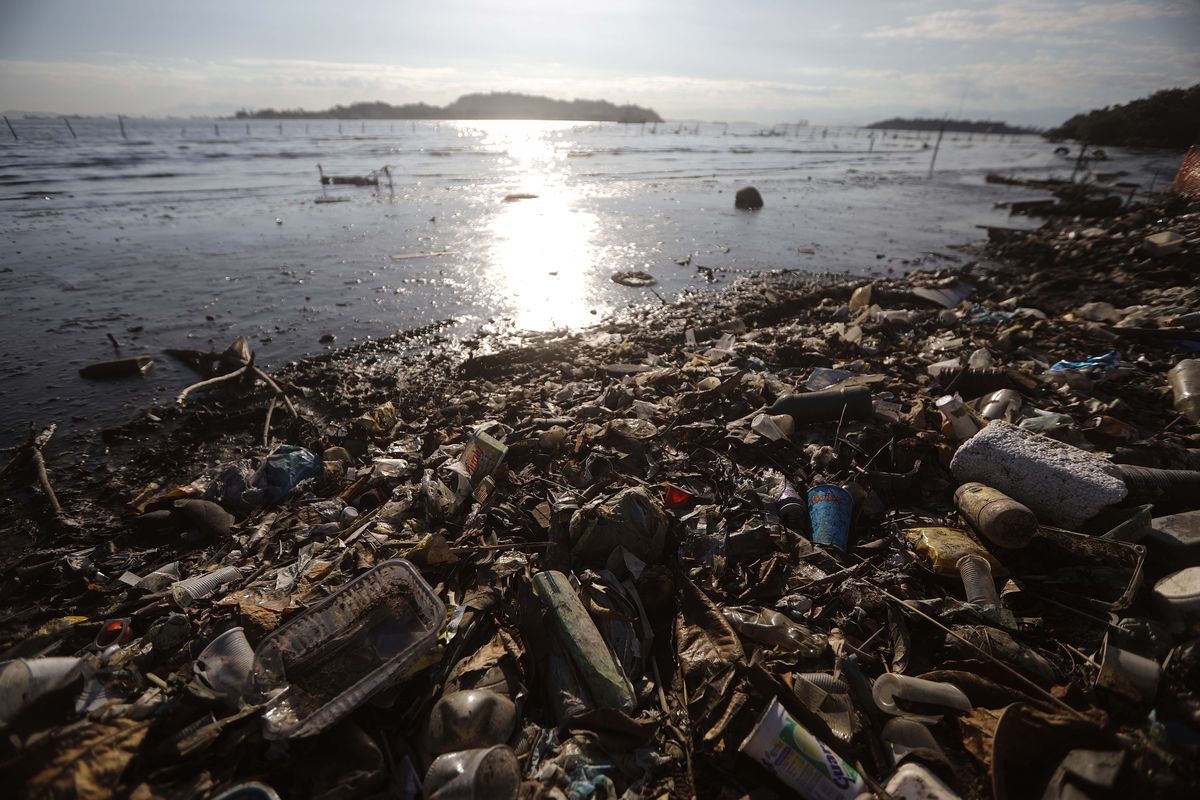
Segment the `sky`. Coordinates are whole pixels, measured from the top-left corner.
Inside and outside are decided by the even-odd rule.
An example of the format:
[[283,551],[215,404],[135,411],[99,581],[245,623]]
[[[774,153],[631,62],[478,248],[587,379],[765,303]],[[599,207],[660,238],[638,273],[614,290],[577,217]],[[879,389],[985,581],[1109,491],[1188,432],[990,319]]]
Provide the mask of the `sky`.
[[0,0],[0,109],[29,112],[163,116],[227,115],[240,108],[322,108],[358,101],[447,103],[463,93],[502,90],[651,106],[666,118],[859,125],[897,114],[1000,119],[1019,124],[1051,125],[1090,108],[1129,101],[1157,90],[1200,83],[1200,0],[993,0],[953,3],[936,0],[626,0],[420,0],[344,0],[338,3],[289,0],[175,2],[160,0]]

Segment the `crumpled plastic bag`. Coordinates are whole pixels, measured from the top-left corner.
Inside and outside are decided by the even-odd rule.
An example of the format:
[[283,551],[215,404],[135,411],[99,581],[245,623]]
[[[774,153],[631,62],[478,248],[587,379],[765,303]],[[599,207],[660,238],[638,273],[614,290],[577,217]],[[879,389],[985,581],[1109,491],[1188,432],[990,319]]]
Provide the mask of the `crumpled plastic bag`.
[[320,456],[302,447],[284,444],[276,447],[267,457],[255,476],[254,484],[263,490],[268,501],[274,503],[285,499],[301,481],[322,475],[322,460]]
[[569,527],[572,557],[579,562],[603,565],[612,551],[620,545],[648,564],[659,563],[663,554],[669,522],[662,505],[645,488],[637,487],[623,490],[596,507],[584,507],[573,515]]

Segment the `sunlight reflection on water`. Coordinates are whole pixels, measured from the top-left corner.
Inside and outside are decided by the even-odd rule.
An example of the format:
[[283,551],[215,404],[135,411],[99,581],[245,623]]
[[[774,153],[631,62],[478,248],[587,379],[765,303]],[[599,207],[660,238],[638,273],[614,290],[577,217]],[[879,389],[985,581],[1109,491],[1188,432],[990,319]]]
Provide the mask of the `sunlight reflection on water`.
[[473,124],[482,133],[484,146],[504,155],[513,194],[529,194],[537,197],[500,202],[488,226],[489,254],[484,284],[492,291],[497,306],[504,309],[518,329],[544,330],[585,325],[593,320],[597,265],[598,217],[581,207],[584,196],[571,184],[567,159],[570,143],[561,139],[561,133],[570,133],[570,124],[533,122],[503,121]]

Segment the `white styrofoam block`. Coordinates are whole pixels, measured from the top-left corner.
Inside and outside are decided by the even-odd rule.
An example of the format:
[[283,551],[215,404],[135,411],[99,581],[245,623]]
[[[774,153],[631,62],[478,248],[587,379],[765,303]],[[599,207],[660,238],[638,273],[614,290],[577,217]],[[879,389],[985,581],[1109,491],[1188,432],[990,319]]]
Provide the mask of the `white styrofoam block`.
[[991,486],[1030,508],[1042,521],[1071,529],[1106,507],[1122,500],[1128,491],[1117,467],[1101,457],[997,419],[960,446],[950,464],[952,473],[960,483],[975,481]]

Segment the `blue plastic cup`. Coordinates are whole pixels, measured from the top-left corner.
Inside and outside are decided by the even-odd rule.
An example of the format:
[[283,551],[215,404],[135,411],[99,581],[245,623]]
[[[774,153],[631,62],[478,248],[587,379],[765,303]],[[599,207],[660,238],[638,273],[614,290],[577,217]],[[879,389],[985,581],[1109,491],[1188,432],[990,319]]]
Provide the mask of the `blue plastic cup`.
[[814,543],[832,546],[842,551],[846,551],[853,505],[853,499],[849,492],[837,485],[817,485],[809,489],[807,493],[809,514],[812,532],[812,539]]

